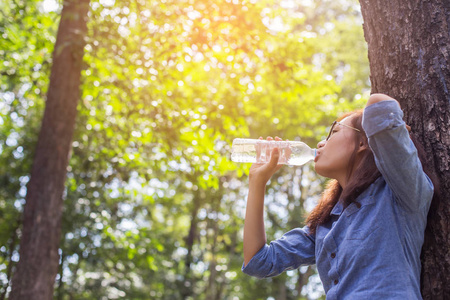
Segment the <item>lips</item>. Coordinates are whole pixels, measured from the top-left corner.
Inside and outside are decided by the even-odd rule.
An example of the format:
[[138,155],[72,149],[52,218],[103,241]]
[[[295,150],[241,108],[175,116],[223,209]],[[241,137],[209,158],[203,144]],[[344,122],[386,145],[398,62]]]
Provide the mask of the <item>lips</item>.
[[320,152],[318,151],[317,150],[316,155],[314,159],[314,162],[318,162],[317,161],[320,155]]

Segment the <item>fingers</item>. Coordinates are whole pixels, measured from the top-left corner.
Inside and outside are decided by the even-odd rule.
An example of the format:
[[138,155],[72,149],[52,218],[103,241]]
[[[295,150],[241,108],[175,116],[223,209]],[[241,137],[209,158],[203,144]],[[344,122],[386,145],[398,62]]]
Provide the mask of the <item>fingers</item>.
[[[266,144],[265,147],[265,154],[266,160],[270,157],[271,151],[270,146]],[[268,138],[267,136],[267,141],[273,141],[273,138],[269,136]]]
[[[263,137],[259,137],[259,142],[255,145],[256,155],[256,163],[263,163],[268,161],[269,160],[270,162],[271,152],[271,146],[267,143],[262,142],[264,141]],[[271,136],[266,137],[266,141],[270,142],[274,140]],[[278,137],[275,138],[277,141],[280,140]]]
[[[269,146],[267,146],[266,151],[266,156],[268,160],[268,161],[270,164],[273,158],[274,158],[273,155],[274,154],[273,150],[277,149],[277,159],[276,157],[277,165],[279,161],[280,163],[281,153],[281,149],[279,149],[276,145],[274,149],[273,147],[272,149],[273,145]],[[274,141],[274,139],[270,136],[266,138],[269,141]],[[275,141],[281,141],[281,140],[277,135],[275,138]]]
[[[285,149],[278,147],[281,146],[277,144],[274,149],[270,149],[270,147],[268,147],[268,150],[272,153],[267,153],[269,160],[269,162],[272,161],[273,156],[274,152],[270,150],[273,150],[277,149],[277,156],[276,161],[277,159],[277,164],[281,164],[285,163],[284,158],[284,153]],[[283,141],[280,137],[276,136],[275,135],[275,139],[269,136],[267,139],[269,141],[273,141],[275,140],[277,142]]]
[[275,137],[275,139],[269,136],[265,142],[261,136],[255,146],[256,148],[257,156],[256,163],[252,165],[250,171],[250,175],[253,180],[267,182],[272,176],[276,172],[283,166],[282,163],[286,163],[281,159],[282,154],[284,150],[278,148],[280,147],[275,145],[278,143],[267,143],[273,141],[282,141],[279,137]]
[[276,168],[278,164],[279,156],[279,150],[278,148],[274,148],[271,152],[270,156],[269,167],[272,168]]
[[[270,145],[269,143],[264,143],[263,137],[259,137],[260,143],[258,142],[256,146],[256,163],[260,164],[265,162],[269,165],[270,164],[274,164],[270,162],[276,161],[275,165],[280,164],[286,163],[284,156],[286,149],[279,149],[279,145],[275,146],[274,144]],[[280,137],[276,136],[275,135],[275,139],[269,135],[267,138],[266,136],[266,141],[270,142],[274,141],[278,142],[283,141]],[[272,169],[273,165],[267,167]],[[276,152],[273,151],[276,149]],[[274,147],[276,148],[271,148]]]

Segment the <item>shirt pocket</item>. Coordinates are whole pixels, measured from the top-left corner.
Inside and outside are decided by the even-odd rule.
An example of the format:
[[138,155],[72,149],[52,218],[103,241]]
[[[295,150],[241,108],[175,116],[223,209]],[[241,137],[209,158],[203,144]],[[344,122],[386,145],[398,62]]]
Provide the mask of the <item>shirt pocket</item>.
[[359,201],[351,204],[345,209],[344,214],[348,219],[347,221],[349,225],[347,228],[347,232],[345,235],[345,240],[363,240],[365,239],[376,230],[378,229],[378,225],[376,221],[375,207],[375,199],[372,197],[365,197]]
[[372,233],[379,228],[377,227],[379,226],[373,226],[369,228],[362,228],[354,230],[349,231],[346,238],[348,240],[363,240],[365,239]]

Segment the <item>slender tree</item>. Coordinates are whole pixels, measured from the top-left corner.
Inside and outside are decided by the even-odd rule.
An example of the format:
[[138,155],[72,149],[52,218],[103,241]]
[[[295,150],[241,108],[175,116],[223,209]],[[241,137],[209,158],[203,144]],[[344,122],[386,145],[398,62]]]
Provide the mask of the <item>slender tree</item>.
[[19,253],[20,259],[12,281],[12,291],[9,299],[52,299],[54,282],[58,270],[59,258],[58,252],[61,230],[61,220],[66,173],[71,147],[78,102],[80,95],[80,80],[85,42],[87,13],[89,9],[89,0],[66,0],[63,7],[53,57],[53,62],[45,110],[39,136],[27,191],[26,200],[23,217],[23,227]]
[[424,145],[429,164],[433,167],[440,182],[440,192],[434,200],[429,214],[424,246],[422,250],[422,293],[424,299],[450,299],[450,239],[450,225],[448,221],[450,217],[450,135],[448,130],[450,123],[450,2],[446,0],[433,0],[429,1],[415,0],[393,0],[389,1],[373,0],[360,0],[364,22],[365,39],[368,43],[372,88],[372,92],[380,92],[389,94],[399,100],[405,113],[406,122],[410,124],[413,132]]

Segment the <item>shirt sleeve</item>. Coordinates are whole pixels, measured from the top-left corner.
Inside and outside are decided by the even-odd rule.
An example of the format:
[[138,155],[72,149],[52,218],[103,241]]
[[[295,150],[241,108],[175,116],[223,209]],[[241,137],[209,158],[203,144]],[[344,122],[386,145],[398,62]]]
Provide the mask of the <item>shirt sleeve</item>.
[[374,154],[376,164],[380,172],[393,192],[400,206],[409,211],[416,212],[424,209],[428,209],[433,195],[433,185],[427,175],[423,172],[422,165],[418,157],[417,150],[409,136],[409,133],[405,126],[403,119],[403,113],[395,100],[387,100],[376,103],[365,108],[364,112],[362,125],[367,135],[370,147]]
[[287,270],[295,269],[303,265],[310,265],[315,263],[315,236],[310,234],[309,229],[306,225],[304,228],[299,228],[289,231],[280,238],[270,243],[270,245],[264,245],[253,257],[246,266],[242,265],[242,271],[247,274],[259,278],[263,278],[275,276]]

